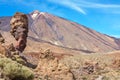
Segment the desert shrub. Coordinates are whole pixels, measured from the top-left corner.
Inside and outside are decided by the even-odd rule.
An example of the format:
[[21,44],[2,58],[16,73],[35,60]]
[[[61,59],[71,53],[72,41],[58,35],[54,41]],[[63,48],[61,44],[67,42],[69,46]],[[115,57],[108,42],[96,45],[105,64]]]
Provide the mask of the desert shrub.
[[26,59],[24,59],[19,55],[13,55],[11,59],[14,61],[15,61],[21,64],[26,65],[27,62],[24,60]]
[[24,66],[23,65],[11,60],[12,59],[4,58],[0,58],[0,67],[2,71],[2,74],[6,77],[7,77],[12,80],[33,80],[34,76],[32,71],[28,68]]

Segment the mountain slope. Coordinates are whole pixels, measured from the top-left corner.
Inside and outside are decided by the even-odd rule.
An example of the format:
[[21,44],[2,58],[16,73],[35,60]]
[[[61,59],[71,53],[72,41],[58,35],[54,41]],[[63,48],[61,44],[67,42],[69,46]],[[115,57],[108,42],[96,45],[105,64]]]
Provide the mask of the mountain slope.
[[[79,51],[88,52],[104,52],[116,50],[120,49],[119,42],[120,42],[119,39],[114,38],[97,32],[93,30],[83,26],[83,25],[78,24],[74,22],[69,21],[63,18],[58,17],[50,14],[37,11],[35,11],[30,14],[28,14],[29,20],[29,35],[28,40],[29,38],[28,44],[34,44],[34,42],[43,43],[43,42],[48,44],[49,45],[54,46],[52,45],[62,48],[60,47],[64,48],[71,49]],[[10,41],[10,37],[9,39],[8,35],[10,36],[9,30],[10,30],[9,22],[11,17],[3,17],[1,18],[0,19],[1,24],[0,27],[0,32],[4,35],[8,42],[14,41],[12,40]],[[39,50],[39,45],[36,44],[38,48]],[[29,42],[30,41],[32,42]]]

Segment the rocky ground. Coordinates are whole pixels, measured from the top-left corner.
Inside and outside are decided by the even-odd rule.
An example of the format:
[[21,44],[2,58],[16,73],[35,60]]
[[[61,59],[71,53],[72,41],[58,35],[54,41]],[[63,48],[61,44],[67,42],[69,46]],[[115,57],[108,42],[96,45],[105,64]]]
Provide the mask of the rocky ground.
[[0,45],[0,76],[1,80],[120,80],[120,76],[119,78],[120,72],[120,51],[118,51],[107,53],[100,53],[86,54],[72,55],[66,55],[68,54],[61,55],[57,55],[51,51],[49,50],[42,50],[39,52],[31,52],[18,54],[18,52],[14,50],[14,48],[12,45],[12,44],[8,46],[4,45],[4,41],[2,41]]

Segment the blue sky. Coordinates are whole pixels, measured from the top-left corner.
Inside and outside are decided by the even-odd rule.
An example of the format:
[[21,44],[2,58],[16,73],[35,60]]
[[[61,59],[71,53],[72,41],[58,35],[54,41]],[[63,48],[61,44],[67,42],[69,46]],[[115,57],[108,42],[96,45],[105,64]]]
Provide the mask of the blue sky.
[[46,12],[62,17],[67,19],[78,23],[86,26],[99,32],[110,35],[118,37],[120,37],[120,0],[0,0],[0,17],[3,16],[11,16],[17,11],[25,13],[29,13],[35,10],[40,10],[38,11]]

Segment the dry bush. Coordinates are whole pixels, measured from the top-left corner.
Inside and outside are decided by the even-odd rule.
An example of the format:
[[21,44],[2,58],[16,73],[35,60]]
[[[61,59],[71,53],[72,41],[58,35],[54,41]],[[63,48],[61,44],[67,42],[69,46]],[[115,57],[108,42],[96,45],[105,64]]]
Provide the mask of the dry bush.
[[12,59],[4,58],[0,58],[0,68],[2,73],[0,74],[4,77],[2,78],[6,78],[4,79],[8,78],[10,80],[33,80],[34,76],[32,71],[26,67],[24,66],[23,65],[11,60]]

